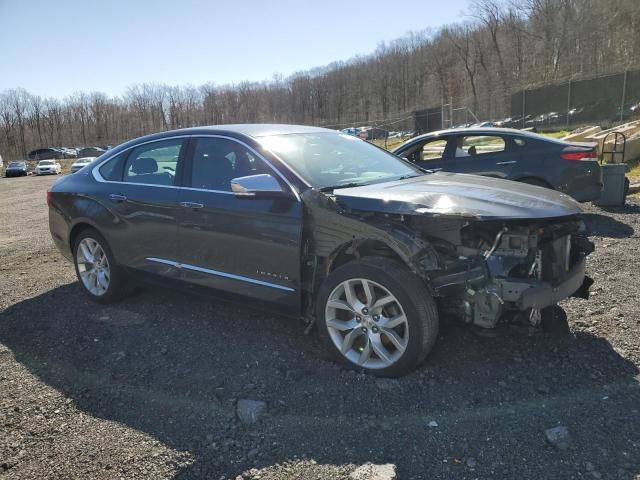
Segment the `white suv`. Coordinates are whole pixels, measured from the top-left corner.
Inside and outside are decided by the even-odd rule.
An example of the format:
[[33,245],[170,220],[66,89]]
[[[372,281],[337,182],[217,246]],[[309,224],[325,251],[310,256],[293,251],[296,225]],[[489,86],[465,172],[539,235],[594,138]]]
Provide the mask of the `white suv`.
[[37,175],[54,174],[61,174],[61,164],[54,160],[40,160],[36,168],[34,173]]

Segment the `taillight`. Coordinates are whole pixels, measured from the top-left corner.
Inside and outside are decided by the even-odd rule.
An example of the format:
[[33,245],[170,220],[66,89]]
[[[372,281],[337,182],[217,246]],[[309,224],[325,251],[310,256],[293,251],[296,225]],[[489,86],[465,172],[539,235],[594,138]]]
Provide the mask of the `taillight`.
[[51,207],[52,199],[52,193],[50,189],[49,188],[46,192],[46,202],[48,207]]
[[564,160],[576,160],[593,159],[597,159],[597,153],[593,150],[591,151],[567,152],[562,153],[561,156]]

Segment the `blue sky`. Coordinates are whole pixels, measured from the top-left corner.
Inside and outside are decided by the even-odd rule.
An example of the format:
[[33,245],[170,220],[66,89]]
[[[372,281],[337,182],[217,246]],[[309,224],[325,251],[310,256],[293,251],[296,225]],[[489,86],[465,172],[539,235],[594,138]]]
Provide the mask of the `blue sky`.
[[111,95],[121,95],[129,84],[155,82],[173,85],[228,84],[245,80],[258,81],[271,79],[276,72],[286,76],[295,72],[370,53],[383,41],[387,42],[410,32],[455,22],[464,18],[467,0],[397,0],[393,1],[281,0],[259,1],[151,0],[0,0],[0,90],[21,87],[37,95],[61,97],[77,91],[101,91]]

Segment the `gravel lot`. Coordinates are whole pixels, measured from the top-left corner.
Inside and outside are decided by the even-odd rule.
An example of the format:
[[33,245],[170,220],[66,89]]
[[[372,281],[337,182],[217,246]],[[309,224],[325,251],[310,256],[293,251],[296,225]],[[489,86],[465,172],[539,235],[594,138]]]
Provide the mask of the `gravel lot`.
[[[640,478],[640,323],[638,294],[640,265],[640,202],[609,210],[585,207],[598,250],[590,257],[589,270],[595,281],[593,299],[565,301],[572,334],[566,336],[530,335],[509,329],[495,338],[482,338],[457,325],[444,325],[436,349],[418,371],[399,380],[381,380],[346,370],[330,362],[314,336],[304,336],[302,325],[288,319],[202,297],[149,286],[116,306],[98,306],[83,298],[72,267],[56,251],[49,236],[44,192],[54,178],[0,178],[0,478],[177,479],[207,478],[318,479],[346,478],[364,462],[396,464],[399,479],[424,478]],[[267,410],[255,424],[245,424],[236,417],[239,399],[266,401]],[[566,426],[570,437],[556,446],[546,439],[545,429]]]

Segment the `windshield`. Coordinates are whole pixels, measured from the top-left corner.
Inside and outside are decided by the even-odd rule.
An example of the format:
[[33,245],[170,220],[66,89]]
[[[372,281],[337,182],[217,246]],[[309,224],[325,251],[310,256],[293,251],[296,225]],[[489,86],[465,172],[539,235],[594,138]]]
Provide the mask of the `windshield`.
[[54,164],[54,162],[50,160],[39,161],[39,165],[43,166],[52,165]]
[[25,164],[21,162],[10,162],[8,166],[9,167],[21,167]]
[[328,132],[324,133],[275,135],[256,139],[260,144],[280,158],[311,185],[316,188],[325,189],[382,182],[420,175],[422,171],[412,166],[393,155],[373,145],[352,136]]

